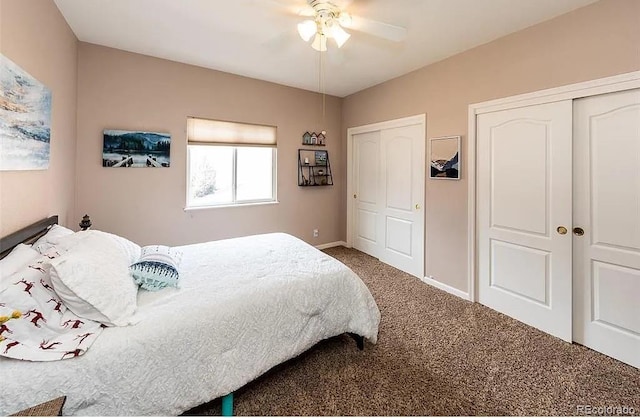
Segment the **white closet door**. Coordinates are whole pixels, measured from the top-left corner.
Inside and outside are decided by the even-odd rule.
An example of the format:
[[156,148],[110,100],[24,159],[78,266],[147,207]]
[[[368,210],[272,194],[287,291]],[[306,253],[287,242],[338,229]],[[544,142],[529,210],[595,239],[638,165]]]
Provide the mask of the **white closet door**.
[[384,239],[380,241],[379,259],[384,262],[419,278],[424,278],[424,220],[425,140],[421,124],[381,130],[381,181],[380,186],[382,201],[381,213],[378,218],[380,230]]
[[425,171],[425,148],[424,127],[421,123],[394,128],[389,128],[353,135],[353,145],[354,203],[352,243],[355,248],[378,258],[386,263],[420,278],[424,278],[424,193]]
[[480,303],[567,341],[572,339],[571,323],[572,301],[571,270],[572,138],[572,101],[563,101],[478,115],[477,119],[478,273],[479,277],[478,298]]
[[574,113],[575,169],[574,204],[574,227],[584,229],[584,235],[574,235],[574,340],[589,347],[636,367],[640,367],[640,89],[575,100]]
[[381,180],[380,173],[380,131],[375,131],[354,135],[354,161],[356,201],[354,215],[354,235],[353,246],[357,249],[378,258],[379,253],[381,234],[378,221],[382,204],[379,184]]

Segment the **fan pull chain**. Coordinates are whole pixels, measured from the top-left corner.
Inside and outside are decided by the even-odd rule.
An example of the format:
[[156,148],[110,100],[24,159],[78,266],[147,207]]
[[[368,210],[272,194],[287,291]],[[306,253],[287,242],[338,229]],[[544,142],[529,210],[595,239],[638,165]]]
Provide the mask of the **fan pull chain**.
[[318,90],[321,96],[321,113],[322,117],[321,120],[322,126],[324,126],[325,120],[325,102],[324,79],[324,67],[323,52],[319,51],[319,62],[318,85]]

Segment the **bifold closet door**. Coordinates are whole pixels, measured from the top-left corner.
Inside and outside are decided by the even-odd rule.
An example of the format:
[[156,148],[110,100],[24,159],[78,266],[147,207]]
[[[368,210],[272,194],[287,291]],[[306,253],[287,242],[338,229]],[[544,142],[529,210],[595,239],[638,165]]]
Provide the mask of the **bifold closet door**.
[[353,247],[379,259],[380,235],[378,218],[381,211],[382,202],[381,190],[379,186],[381,180],[380,173],[380,130],[353,135],[354,153],[354,188],[355,194],[353,240]]
[[424,127],[416,124],[353,135],[354,210],[352,243],[355,248],[373,256],[390,265],[420,278],[424,277],[424,208],[425,150]]
[[379,217],[379,229],[384,239],[380,241],[379,260],[422,279],[424,275],[424,214],[425,166],[425,141],[422,125],[410,125],[381,131],[381,162],[380,169],[381,181],[379,186],[382,199],[381,213]]
[[572,205],[572,101],[565,101],[477,115],[478,299],[480,303],[548,333],[567,341],[572,339],[571,229]]
[[578,99],[574,103],[574,244],[574,340],[589,347],[636,367],[640,367],[640,89]]

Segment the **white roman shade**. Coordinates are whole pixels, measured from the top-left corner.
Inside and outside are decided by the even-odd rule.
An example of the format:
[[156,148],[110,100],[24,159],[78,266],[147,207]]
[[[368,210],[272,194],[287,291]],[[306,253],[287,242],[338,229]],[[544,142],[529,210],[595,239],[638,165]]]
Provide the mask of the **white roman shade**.
[[189,117],[187,127],[187,137],[189,145],[212,145],[245,146],[276,147],[277,143],[276,136],[276,126],[270,126],[213,120]]

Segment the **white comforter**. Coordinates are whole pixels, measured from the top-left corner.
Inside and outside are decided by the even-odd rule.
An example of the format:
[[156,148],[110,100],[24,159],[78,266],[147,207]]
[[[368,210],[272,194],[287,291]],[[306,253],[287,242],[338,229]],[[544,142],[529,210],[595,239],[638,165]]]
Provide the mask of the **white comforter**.
[[0,358],[0,414],[6,415],[62,395],[67,395],[63,415],[173,415],[236,390],[274,366],[303,352],[319,341],[346,332],[354,332],[376,343],[380,315],[377,305],[363,282],[346,266],[294,237],[284,234],[269,234],[179,247],[184,254],[180,270],[180,289],[165,289],[159,292],[140,291],[135,326],[107,328],[83,357],[56,362],[42,363]]

